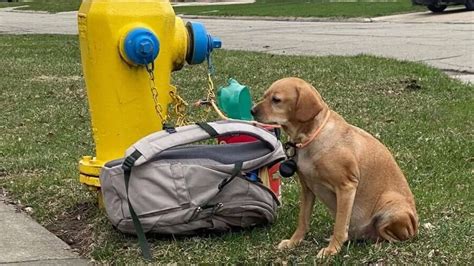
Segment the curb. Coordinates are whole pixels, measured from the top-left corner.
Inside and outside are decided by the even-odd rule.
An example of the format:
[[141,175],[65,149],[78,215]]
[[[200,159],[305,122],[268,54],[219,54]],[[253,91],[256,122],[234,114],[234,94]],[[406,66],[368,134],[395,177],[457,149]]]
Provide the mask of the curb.
[[349,18],[327,17],[329,18],[321,17],[281,17],[259,16],[212,16],[194,15],[190,15],[178,14],[176,15],[184,19],[204,19],[227,20],[240,20],[263,21],[273,21],[296,22],[356,22],[367,23],[374,22],[373,18],[360,18],[362,17],[354,18]]
[[46,14],[50,14],[50,12],[46,11],[28,10],[23,10],[18,8],[30,7],[28,6],[30,5],[22,5],[18,6],[6,7],[0,8],[0,11],[7,12],[25,13],[31,13]]
[[255,0],[236,1],[230,0],[232,1],[227,1],[209,2],[205,2],[201,3],[197,2],[186,2],[188,1],[182,2],[171,2],[172,7],[185,7],[204,6],[213,6],[232,5],[251,4],[255,3]]

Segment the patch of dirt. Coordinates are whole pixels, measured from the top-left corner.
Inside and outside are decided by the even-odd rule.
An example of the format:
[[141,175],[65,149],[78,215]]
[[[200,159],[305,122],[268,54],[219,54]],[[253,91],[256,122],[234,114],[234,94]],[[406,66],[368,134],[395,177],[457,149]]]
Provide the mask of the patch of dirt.
[[66,210],[61,214],[50,224],[45,227],[69,245],[81,255],[81,256],[86,255],[91,251],[94,240],[93,228],[91,221],[94,216],[94,210],[97,208],[91,203],[82,203]]
[[416,91],[422,89],[422,87],[419,83],[419,81],[418,79],[410,78],[409,79],[405,79],[400,81],[400,84],[402,84],[405,90],[412,91]]
[[71,76],[54,76],[40,75],[42,76],[38,76],[31,79],[31,81],[42,81],[46,82],[55,81],[77,81],[82,79],[82,77],[80,76],[75,75]]
[[15,208],[15,212],[19,212],[18,213],[23,211],[25,207],[19,200],[17,201],[13,200],[8,197],[9,195],[8,190],[7,192],[4,188],[0,188],[0,201],[7,205],[11,205],[12,206]]
[[[0,166],[0,179],[5,178],[7,175],[8,174],[6,169],[5,168],[1,168]],[[2,190],[4,189],[0,188],[0,192],[4,191]]]
[[420,80],[415,78],[401,78],[403,79],[391,80],[386,81],[382,84],[378,84],[377,87],[384,95],[390,95],[397,96],[403,94],[403,93],[414,92],[418,91],[422,89],[422,87],[420,83]]

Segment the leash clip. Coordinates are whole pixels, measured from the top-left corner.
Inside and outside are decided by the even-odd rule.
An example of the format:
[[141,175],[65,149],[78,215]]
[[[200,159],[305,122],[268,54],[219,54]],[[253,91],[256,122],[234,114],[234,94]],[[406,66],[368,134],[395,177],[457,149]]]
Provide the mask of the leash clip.
[[290,141],[289,141],[284,144],[284,150],[285,154],[289,160],[290,159],[293,158],[296,154],[296,148],[297,148],[296,144]]

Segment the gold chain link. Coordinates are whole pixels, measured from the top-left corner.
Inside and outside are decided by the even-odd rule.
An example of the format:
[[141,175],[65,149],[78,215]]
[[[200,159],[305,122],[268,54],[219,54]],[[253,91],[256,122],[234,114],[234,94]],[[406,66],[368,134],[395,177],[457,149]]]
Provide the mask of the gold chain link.
[[[186,112],[188,104],[178,93],[176,87],[170,85],[170,90],[169,94],[171,98],[172,102],[174,106],[174,112],[176,115],[176,126],[183,126],[189,123],[188,119],[186,117]],[[159,102],[159,96],[158,91],[156,87],[154,75],[153,71],[154,66],[152,65],[150,69],[147,65],[147,71],[150,77],[150,83],[151,91],[154,103],[154,108],[157,114],[160,118],[163,124],[168,122],[169,115],[164,115],[162,106]]]
[[147,71],[150,77],[150,89],[154,103],[154,108],[157,114],[160,118],[162,122],[163,123],[167,122],[168,116],[163,114],[163,109],[160,103],[159,102],[159,96],[158,91],[156,87],[154,75],[153,70],[153,66],[152,69],[148,69],[147,67]]
[[214,84],[212,80],[211,73],[208,73],[208,84],[207,99],[205,99],[209,102],[215,100],[216,97],[214,91]]
[[172,100],[172,104],[174,105],[174,111],[176,115],[176,125],[179,126],[183,126],[189,124],[189,122],[186,116],[186,112],[188,105],[188,104],[177,92],[177,88],[171,85],[170,86],[170,90],[169,94]]

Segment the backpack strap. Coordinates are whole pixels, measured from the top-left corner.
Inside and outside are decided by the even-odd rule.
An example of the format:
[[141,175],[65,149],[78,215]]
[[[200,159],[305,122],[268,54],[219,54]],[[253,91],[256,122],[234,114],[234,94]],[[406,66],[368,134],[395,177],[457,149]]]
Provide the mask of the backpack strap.
[[276,137],[266,130],[255,126],[248,122],[242,121],[221,121],[206,123],[199,123],[195,125],[190,125],[176,128],[176,133],[170,134],[165,131],[160,131],[147,136],[138,141],[129,148],[126,153],[127,156],[137,150],[143,155],[136,160],[134,165],[137,166],[143,164],[165,150],[178,146],[189,144],[196,142],[214,138],[221,136],[226,136],[236,134],[243,134],[252,136],[265,143],[273,151],[281,147],[281,144]]
[[142,155],[139,151],[135,151],[125,159],[122,165],[122,169],[124,170],[124,180],[129,210],[131,215],[135,230],[137,235],[140,248],[143,256],[145,260],[151,261],[152,257],[149,245],[145,236],[143,228],[135,211],[130,201],[130,198],[128,192],[130,178],[131,170],[136,160],[142,156]]
[[197,125],[202,129],[205,131],[213,138],[217,137],[219,134],[215,129],[211,127],[208,123],[204,122],[197,122],[196,125]]
[[237,176],[238,176],[242,169],[243,163],[244,162],[237,162],[234,166],[234,168],[230,177],[225,179],[218,185],[218,189],[219,191],[218,193],[228,184]]

